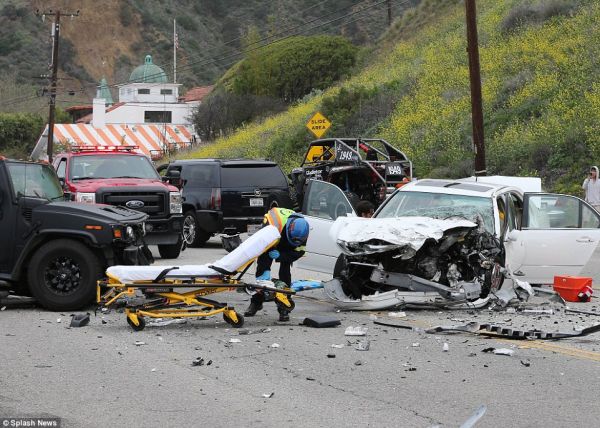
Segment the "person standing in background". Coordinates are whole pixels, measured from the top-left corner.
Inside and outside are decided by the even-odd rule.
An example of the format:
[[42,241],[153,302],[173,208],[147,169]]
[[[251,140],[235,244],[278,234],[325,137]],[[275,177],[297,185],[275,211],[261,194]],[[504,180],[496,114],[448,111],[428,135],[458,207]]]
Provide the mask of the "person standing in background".
[[599,170],[597,166],[592,166],[590,170],[589,176],[584,180],[582,187],[585,192],[585,201],[594,207],[596,211],[600,212],[600,182],[598,178]]

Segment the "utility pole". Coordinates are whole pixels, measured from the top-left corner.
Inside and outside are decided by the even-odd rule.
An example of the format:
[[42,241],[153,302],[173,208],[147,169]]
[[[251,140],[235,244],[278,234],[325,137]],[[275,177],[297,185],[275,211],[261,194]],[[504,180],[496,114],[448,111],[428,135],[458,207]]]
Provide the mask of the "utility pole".
[[176,26],[176,19],[174,19],[173,22],[173,83],[177,83],[177,57],[176,55],[179,44],[178,36]]
[[474,163],[475,171],[475,176],[484,176],[487,174],[486,165],[484,135],[481,82],[480,67],[476,15],[476,5],[475,0],[465,0],[466,14],[466,21],[469,65],[472,115],[472,129],[473,141],[475,152],[475,159]]
[[[54,11],[42,12],[38,11],[35,13],[42,16],[42,20],[44,20],[46,16],[54,16],[55,18],[51,28],[51,32],[53,43],[52,53],[50,89],[49,114],[48,119],[48,136],[47,149],[48,161],[52,164],[53,156],[53,144],[55,117],[57,83],[58,77],[58,65],[59,47],[61,10]],[[64,13],[68,15],[72,18],[79,15],[79,10],[75,13]]]
[[387,15],[388,27],[390,27],[392,23],[392,7],[391,0],[387,0]]

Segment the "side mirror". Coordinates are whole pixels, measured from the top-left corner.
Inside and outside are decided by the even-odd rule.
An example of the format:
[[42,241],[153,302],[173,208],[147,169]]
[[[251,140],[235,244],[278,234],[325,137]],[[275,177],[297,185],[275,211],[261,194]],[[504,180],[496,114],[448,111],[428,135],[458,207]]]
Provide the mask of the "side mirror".
[[169,183],[179,188],[182,184],[181,176],[181,172],[177,170],[172,170],[167,177]]

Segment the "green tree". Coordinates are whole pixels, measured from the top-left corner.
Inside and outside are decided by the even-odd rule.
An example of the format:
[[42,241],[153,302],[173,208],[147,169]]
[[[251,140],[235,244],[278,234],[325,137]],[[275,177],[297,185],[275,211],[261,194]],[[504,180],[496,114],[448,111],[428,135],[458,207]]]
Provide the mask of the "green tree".
[[231,68],[220,81],[226,88],[238,94],[249,94],[276,97],[291,103],[316,89],[324,89],[349,74],[356,61],[357,48],[344,38],[337,36],[297,36],[276,42],[261,49],[256,49],[257,44],[251,44],[257,39],[257,32],[250,30],[246,39],[246,58]]

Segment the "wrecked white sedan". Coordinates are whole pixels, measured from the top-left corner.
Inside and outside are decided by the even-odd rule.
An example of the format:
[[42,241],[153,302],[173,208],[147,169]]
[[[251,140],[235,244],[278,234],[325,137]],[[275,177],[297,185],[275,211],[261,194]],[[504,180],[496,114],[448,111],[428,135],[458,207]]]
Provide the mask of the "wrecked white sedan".
[[306,257],[300,260],[299,267],[332,274],[334,279],[325,284],[325,293],[337,306],[348,309],[381,309],[401,304],[448,304],[475,306],[485,303],[487,296],[502,285],[506,267],[519,279],[534,284],[552,283],[554,275],[577,275],[590,258],[600,239],[600,215],[581,199],[566,195],[542,193],[524,193],[520,188],[492,183],[427,179],[410,183],[398,190],[379,208],[373,219],[357,218],[348,200],[338,187],[319,181],[312,181],[305,196],[303,213],[311,225]]

